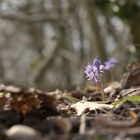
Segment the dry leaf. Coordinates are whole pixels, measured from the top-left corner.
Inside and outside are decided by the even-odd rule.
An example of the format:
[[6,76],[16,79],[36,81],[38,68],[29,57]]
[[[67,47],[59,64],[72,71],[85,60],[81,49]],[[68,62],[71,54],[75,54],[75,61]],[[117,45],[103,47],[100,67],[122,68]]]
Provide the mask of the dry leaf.
[[104,117],[99,117],[95,119],[96,126],[100,127],[98,128],[104,128],[102,127],[107,128],[121,129],[121,130],[125,128],[126,130],[126,128],[139,127],[140,125],[140,118],[138,117],[135,118],[131,120],[127,120],[127,119],[123,121],[121,120],[122,121],[118,120],[115,120],[111,118],[108,117],[104,118],[106,117],[102,118]]
[[25,94],[23,95],[12,99],[10,103],[11,108],[14,108],[16,111],[21,112],[24,114],[31,111],[33,107],[37,107],[40,103],[40,100],[35,97],[35,95],[31,94]]
[[140,85],[140,63],[139,62],[135,60],[136,61],[131,62],[128,66],[128,72],[124,74],[126,75],[123,76],[123,80],[122,78],[121,82],[123,86],[123,87],[127,87],[138,86]]
[[98,110],[102,109],[106,109],[109,110],[113,108],[113,107],[114,106],[105,104],[101,103],[103,104],[95,102],[83,101],[79,101],[81,102],[78,102],[70,106],[72,107],[69,108],[72,108],[76,110],[78,116],[80,116],[85,110],[89,109],[90,111],[93,110],[100,109]]
[[125,96],[129,96],[140,95],[140,87],[134,87],[127,89],[123,89],[120,93],[120,95]]
[[42,91],[38,89],[32,88],[21,88],[14,86],[6,86],[2,84],[0,84],[0,109],[7,110],[13,109],[17,111],[18,112],[25,114],[32,111],[32,110],[36,108],[37,109],[41,108],[45,106],[45,110],[47,108],[49,113],[52,112],[57,112],[55,102],[55,97],[53,95],[49,95],[45,92]]
[[104,91],[106,94],[109,93],[116,92],[117,89],[121,89],[122,87],[122,86],[119,82],[115,81],[116,82],[109,83],[109,84],[104,90]]

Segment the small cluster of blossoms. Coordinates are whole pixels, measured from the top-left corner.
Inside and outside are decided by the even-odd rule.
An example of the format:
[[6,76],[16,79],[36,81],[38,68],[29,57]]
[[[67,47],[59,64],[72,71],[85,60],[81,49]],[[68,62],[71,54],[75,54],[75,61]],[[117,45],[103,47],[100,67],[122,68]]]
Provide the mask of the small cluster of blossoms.
[[104,70],[108,70],[113,67],[118,63],[118,60],[117,59],[112,57],[113,58],[108,59],[104,64]]
[[85,71],[85,72],[87,76],[85,76],[89,79],[87,80],[92,80],[96,83],[100,82],[101,80],[101,76],[103,72],[104,66],[105,65],[101,65],[101,63],[99,59],[99,57],[96,57],[92,63],[87,65]]
[[101,82],[102,84],[102,72],[103,74],[104,70],[108,70],[113,67],[118,63],[118,60],[114,58],[111,58],[107,60],[104,64],[105,65],[102,65],[98,56],[97,56],[91,64],[89,63],[85,68],[86,78],[87,76],[88,80],[90,80],[94,81],[94,82],[97,86],[101,92],[103,100],[104,100],[104,95],[103,90],[101,84],[102,86]]
[[108,70],[113,67],[118,63],[118,60],[114,58],[111,58],[107,60],[104,64],[105,65],[102,65],[98,56],[97,56],[91,64],[90,63],[86,66],[85,70],[86,76],[88,79],[88,80],[92,80],[97,83],[100,82],[101,82],[101,78],[102,74],[104,71],[104,70]]

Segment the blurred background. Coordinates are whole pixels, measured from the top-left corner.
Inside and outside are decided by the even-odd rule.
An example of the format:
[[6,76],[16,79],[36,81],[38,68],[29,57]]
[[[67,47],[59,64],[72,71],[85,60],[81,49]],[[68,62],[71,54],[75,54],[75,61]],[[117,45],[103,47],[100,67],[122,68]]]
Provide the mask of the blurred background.
[[[13,84],[33,86],[47,90],[53,90],[57,88],[62,89],[71,89],[78,86],[82,86],[86,84],[87,80],[84,73],[85,66],[90,62],[98,55],[103,62],[110,57],[116,57],[119,61],[118,65],[114,68],[111,79],[120,80],[125,70],[128,63],[129,62],[134,59],[140,59],[140,0],[0,0],[0,82]],[[106,78],[106,82],[110,82],[110,78]]]

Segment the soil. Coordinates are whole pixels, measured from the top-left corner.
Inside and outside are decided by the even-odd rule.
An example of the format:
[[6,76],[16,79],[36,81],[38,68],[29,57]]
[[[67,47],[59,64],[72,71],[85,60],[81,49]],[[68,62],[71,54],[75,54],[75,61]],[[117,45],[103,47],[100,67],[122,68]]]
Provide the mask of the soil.
[[[42,91],[38,89],[34,88],[23,88],[10,85],[6,85],[2,84],[0,86],[0,140],[56,140],[115,140],[140,140],[140,99],[135,100],[127,99],[121,101],[122,98],[134,96],[139,99],[140,91],[140,63],[134,62],[128,66],[128,72],[124,74],[124,76],[120,82],[116,82],[108,83],[104,90],[105,94],[105,101],[102,101],[101,94],[95,86],[89,86],[82,89],[76,89],[72,91],[62,91],[58,90],[51,92]],[[112,105],[116,100],[121,100],[116,105]]]

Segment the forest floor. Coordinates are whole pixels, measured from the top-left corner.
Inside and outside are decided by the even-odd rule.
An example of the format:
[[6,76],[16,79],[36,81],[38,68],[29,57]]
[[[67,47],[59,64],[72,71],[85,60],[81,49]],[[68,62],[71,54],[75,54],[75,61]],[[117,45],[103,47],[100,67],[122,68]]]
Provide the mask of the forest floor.
[[105,97],[105,101],[101,101],[101,94],[95,86],[87,86],[84,90],[80,89],[76,89],[70,92],[57,90],[53,92],[48,92],[42,91],[38,89],[32,88],[24,88],[8,85],[1,84],[0,87],[0,140],[66,140],[140,140],[140,74],[140,65],[138,62],[134,62],[129,65],[127,73],[123,77],[120,82],[116,82],[108,83],[104,89]]

